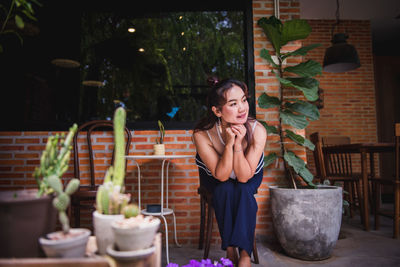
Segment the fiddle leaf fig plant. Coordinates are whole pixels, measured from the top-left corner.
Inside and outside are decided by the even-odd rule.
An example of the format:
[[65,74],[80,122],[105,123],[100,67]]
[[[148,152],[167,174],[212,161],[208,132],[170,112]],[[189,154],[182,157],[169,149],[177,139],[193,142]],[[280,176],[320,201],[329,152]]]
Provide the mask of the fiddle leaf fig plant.
[[[305,129],[308,125],[310,121],[318,120],[320,115],[317,107],[313,102],[318,99],[318,95],[319,81],[312,77],[322,73],[322,69],[321,64],[313,60],[308,60],[293,66],[286,66],[287,59],[297,56],[305,56],[307,52],[321,45],[319,44],[313,44],[301,47],[295,51],[289,52],[284,52],[283,47],[290,42],[307,38],[311,32],[311,28],[306,20],[298,19],[287,20],[284,23],[274,16],[267,18],[264,17],[258,20],[258,24],[263,30],[267,38],[272,43],[273,51],[262,49],[259,55],[271,65],[272,69],[271,71],[279,81],[279,92],[278,96],[269,95],[264,92],[258,99],[258,103],[259,107],[264,109],[275,108],[279,109],[279,123],[277,126],[269,125],[265,122],[261,122],[264,126],[269,134],[278,134],[279,138],[281,154],[271,153],[264,158],[265,166],[267,166],[274,162],[278,157],[283,157],[285,164],[286,177],[289,177],[294,188],[297,188],[295,181],[295,174],[299,175],[308,186],[313,187],[317,187],[313,182],[313,175],[308,169],[305,162],[286,146],[288,138],[296,144],[307,148],[313,150],[314,146],[311,141],[296,133],[293,129]],[[303,97],[299,98],[288,98],[285,92],[287,89],[300,91]]]

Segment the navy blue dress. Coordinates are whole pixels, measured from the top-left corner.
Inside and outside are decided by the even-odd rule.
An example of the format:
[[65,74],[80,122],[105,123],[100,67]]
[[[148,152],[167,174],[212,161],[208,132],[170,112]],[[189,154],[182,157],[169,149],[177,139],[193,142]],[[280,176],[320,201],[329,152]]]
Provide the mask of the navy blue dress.
[[250,256],[253,249],[254,235],[256,223],[256,217],[258,206],[254,195],[261,183],[263,177],[264,155],[262,155],[255,172],[254,176],[245,183],[238,182],[237,179],[230,178],[226,181],[222,182],[213,177],[209,170],[203,162],[198,154],[196,154],[196,163],[199,170],[200,184],[205,187],[211,192],[213,192],[213,204],[222,242],[221,247],[224,251],[229,246],[238,247],[239,250],[244,249]]

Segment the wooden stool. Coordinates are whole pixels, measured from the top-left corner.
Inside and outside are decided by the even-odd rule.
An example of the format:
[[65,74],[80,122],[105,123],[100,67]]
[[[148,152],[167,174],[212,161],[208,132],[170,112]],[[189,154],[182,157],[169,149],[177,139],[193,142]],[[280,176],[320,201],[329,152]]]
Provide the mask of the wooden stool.
[[[212,234],[213,222],[214,210],[212,204],[212,193],[208,191],[205,187],[201,186],[198,189],[198,193],[200,196],[200,206],[201,210],[200,221],[199,244],[198,248],[203,249],[204,238],[205,220],[205,216],[206,204],[208,208],[207,217],[207,231],[206,236],[204,254],[202,258],[207,259],[209,254],[211,238]],[[256,239],[254,236],[253,251],[254,263],[259,264],[258,252],[256,245]]]

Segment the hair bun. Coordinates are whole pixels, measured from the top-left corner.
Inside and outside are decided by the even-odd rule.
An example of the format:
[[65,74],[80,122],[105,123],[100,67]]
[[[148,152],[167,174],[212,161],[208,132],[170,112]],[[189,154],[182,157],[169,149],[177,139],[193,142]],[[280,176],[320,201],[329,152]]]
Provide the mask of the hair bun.
[[215,76],[210,76],[209,78],[208,76],[207,82],[210,87],[212,87],[216,85],[219,81],[217,77]]

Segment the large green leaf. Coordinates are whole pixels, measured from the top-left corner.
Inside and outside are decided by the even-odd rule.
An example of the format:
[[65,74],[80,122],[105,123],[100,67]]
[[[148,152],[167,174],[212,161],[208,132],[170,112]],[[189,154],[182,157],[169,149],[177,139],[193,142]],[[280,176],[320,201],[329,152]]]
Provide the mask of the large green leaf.
[[292,140],[298,144],[306,147],[310,149],[310,150],[314,150],[315,146],[311,141],[307,139],[302,136],[297,134],[292,131],[287,129],[286,131],[285,129],[286,135],[286,137],[290,138]]
[[307,184],[313,187],[315,187],[316,186],[312,183],[313,177],[312,173],[308,170],[304,161],[300,158],[296,156],[293,152],[289,151],[288,151],[284,153],[284,158],[288,164],[292,167],[297,174],[300,175]]
[[286,53],[287,54],[282,55],[282,61],[286,58],[290,56],[296,56],[301,55],[303,56],[307,54],[307,52],[317,47],[321,46],[321,44],[310,44],[312,45],[305,46],[298,49],[294,51]]
[[280,45],[283,46],[289,42],[292,41],[296,40],[305,39],[311,32],[311,28],[307,21],[303,19],[294,19],[286,21],[283,25],[282,30],[281,41]]
[[264,167],[268,167],[270,164],[274,162],[277,157],[277,154],[274,152],[270,153],[269,155],[265,156],[264,157]]
[[315,105],[305,101],[299,100],[296,99],[294,103],[285,102],[285,107],[290,110],[304,115],[308,118],[313,121],[316,120],[318,120],[320,116],[320,113],[318,109]]
[[290,111],[288,110],[284,110],[280,112],[280,118],[281,118],[283,123],[290,125],[297,129],[303,129],[309,124],[305,116],[303,115],[294,114]]
[[280,98],[269,96],[268,94],[264,93],[258,98],[258,104],[260,108],[268,109],[269,108],[279,107],[281,103],[282,102],[278,99]]
[[282,26],[281,22],[273,16],[272,15],[269,19],[265,18],[265,17],[258,20],[258,24],[264,31],[268,39],[272,44],[274,48],[276,53],[279,55],[281,46],[281,34],[280,30]]
[[264,121],[259,121],[265,128],[266,129],[268,134],[278,134],[278,130],[277,129],[275,126],[271,126],[269,125]]
[[312,173],[310,172],[306,166],[300,170],[298,174],[299,174],[308,185],[315,188],[317,186],[312,182],[314,177]]
[[273,67],[277,68],[280,66],[276,65],[276,64],[273,60],[267,49],[262,49],[260,53],[260,56],[268,61]]
[[318,98],[318,93],[319,81],[313,78],[307,77],[297,77],[293,78],[286,78],[286,80],[290,81],[292,86],[302,91],[305,97],[310,101],[316,101]]
[[283,71],[288,72],[294,73],[302,77],[312,77],[319,74],[322,74],[322,68],[321,64],[313,60],[308,60],[308,61],[300,63],[298,65],[286,67]]

